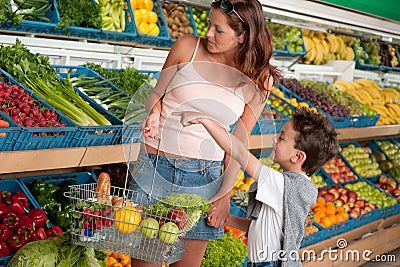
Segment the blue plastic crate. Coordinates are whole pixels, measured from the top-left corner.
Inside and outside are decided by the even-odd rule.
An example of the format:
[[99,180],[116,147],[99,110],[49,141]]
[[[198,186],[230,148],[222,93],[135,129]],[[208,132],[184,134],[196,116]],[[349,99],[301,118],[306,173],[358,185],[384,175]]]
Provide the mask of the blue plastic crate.
[[130,3],[130,1],[126,1],[128,8],[129,15],[132,19],[132,23],[136,26],[135,27],[137,34],[133,41],[146,45],[164,47],[170,47],[173,43],[170,37],[168,30],[168,25],[164,16],[161,5],[160,1],[154,0],[153,3],[154,4],[153,9],[154,12],[157,13],[158,19],[156,23],[160,31],[158,36],[152,36],[147,34],[143,34],[138,31],[134,18],[134,12]]
[[[65,127],[29,127],[19,126],[21,130],[12,149],[15,150],[32,150],[37,149],[60,148],[64,148],[69,147],[73,137],[77,129],[75,125],[70,120],[57,110],[55,109],[42,99],[34,94],[26,87],[15,80],[14,78],[4,71],[0,69],[0,74],[7,79],[9,84],[14,84],[24,88],[25,92],[29,93],[33,99],[38,100],[39,106],[51,110],[55,111],[60,122],[65,124]],[[11,119],[9,116],[2,112],[0,112],[1,116]]]
[[306,236],[304,236],[301,242],[300,247],[301,248],[303,248],[320,242],[326,239],[327,239],[326,234],[327,234],[327,230],[325,228],[314,222],[313,223],[313,224],[316,228],[317,226],[318,231],[310,235]]
[[281,119],[268,119],[260,117],[257,122],[255,126],[253,128],[251,133],[252,135],[263,134],[274,134],[279,133],[285,123],[289,121],[290,119],[285,115],[272,106],[266,105],[265,109],[266,108],[269,108],[270,110],[275,112],[277,114],[281,115]]
[[[99,113],[103,115],[112,125],[102,126],[78,126],[77,125],[78,129],[71,142],[71,147],[90,146],[108,145],[112,145],[120,143],[122,132],[122,126],[123,122],[114,115],[85,94],[80,91],[81,90],[76,90],[81,98],[87,102],[91,106]],[[66,66],[53,66],[61,78],[65,77],[69,70],[71,78],[76,77],[81,75],[98,77],[95,72],[85,67],[77,66],[78,67]]]
[[[0,191],[16,192],[19,191],[25,193],[28,198],[29,202],[29,206],[28,207],[29,209],[36,208],[41,208],[37,204],[33,197],[30,193],[28,189],[19,180],[12,178],[10,179],[1,179],[0,182]],[[0,257],[0,267],[5,267],[13,255],[5,257]]]
[[375,126],[378,121],[380,117],[380,115],[378,114],[374,116],[353,116],[352,125],[352,127],[366,127]]
[[295,93],[281,84],[280,83],[279,87],[287,98],[296,98],[298,101],[305,102],[309,105],[310,108],[315,108],[321,113],[328,118],[329,118],[334,128],[347,128],[352,126],[353,124],[353,117],[336,117],[332,116],[314,105],[315,104],[311,103]]
[[12,151],[15,144],[18,139],[20,132],[21,128],[12,120],[7,116],[1,116],[0,114],[0,119],[1,119],[9,123],[9,127],[7,128],[0,128],[0,134],[6,136],[1,136],[0,139],[0,151]]
[[230,214],[232,214],[232,215],[244,218],[246,218],[247,213],[246,209],[240,206],[235,204],[232,199],[231,201],[230,199]]
[[[393,161],[393,163],[396,167],[396,162],[400,160],[396,160],[393,156],[387,154],[383,148],[377,143],[380,142],[389,142],[393,144],[398,146],[398,145],[394,139],[388,138],[379,138],[381,139],[376,139],[369,143],[368,146],[369,147],[370,147],[373,152],[379,151],[385,155],[386,159]],[[400,149],[399,147],[398,149]]]
[[55,31],[55,27],[59,22],[60,19],[58,11],[58,6],[56,0],[51,0],[50,3],[50,8],[45,12],[46,17],[50,19],[50,22],[36,21],[27,20],[23,20],[21,24],[11,25],[11,23],[8,23],[3,27],[9,30],[19,31],[21,32],[44,33],[54,33]]
[[31,192],[31,187],[33,182],[39,180],[43,180],[47,184],[51,184],[58,185],[62,182],[68,180],[75,180],[78,184],[82,184],[97,183],[98,180],[96,176],[93,171],[88,171],[86,172],[79,172],[59,174],[44,175],[38,176],[34,176],[22,178],[19,179],[25,186],[29,192],[32,196],[32,201],[36,207],[40,207],[40,206],[36,199]]

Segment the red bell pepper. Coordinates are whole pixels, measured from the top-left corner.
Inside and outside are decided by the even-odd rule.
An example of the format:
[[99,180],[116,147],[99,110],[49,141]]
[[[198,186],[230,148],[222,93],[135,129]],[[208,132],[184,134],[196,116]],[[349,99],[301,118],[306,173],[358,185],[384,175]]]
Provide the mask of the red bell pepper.
[[8,206],[8,209],[11,211],[13,211],[18,214],[24,214],[25,212],[25,208],[21,202],[17,199],[11,199],[11,201]]
[[10,249],[8,245],[6,245],[8,244],[2,241],[0,241],[0,257],[4,257],[9,256],[12,254]]
[[33,219],[27,215],[19,215],[19,224],[22,225],[27,225],[32,227],[33,229],[35,225],[35,224]]
[[3,217],[2,222],[4,224],[9,228],[13,230],[14,229],[19,226],[19,215],[21,214],[18,214],[12,211],[8,211]]
[[34,228],[33,230],[32,226],[21,224],[23,225],[19,225],[15,233],[19,235],[23,236],[24,240],[24,241],[28,242],[32,240],[34,237]]
[[12,197],[11,198],[13,201],[17,199],[22,203],[25,208],[28,208],[29,204],[29,200],[26,194],[21,191],[17,191],[17,192],[12,193]]
[[46,232],[45,231],[43,227],[38,228],[34,233],[34,237],[33,235],[34,240],[46,240],[47,238]]
[[9,247],[13,253],[17,252],[18,250],[26,244],[26,241],[25,241],[23,236],[17,234],[13,234],[8,238],[7,243],[9,246]]
[[7,240],[7,239],[11,233],[11,231],[6,225],[2,224],[0,224],[0,241],[4,241]]
[[35,223],[35,227],[41,227],[46,225],[46,222],[47,220],[45,212],[41,209],[37,208],[34,208],[29,211],[28,216],[33,219],[34,223]]
[[0,220],[4,215],[5,213],[9,211],[8,209],[8,205],[4,203],[0,203]]
[[6,203],[11,199],[12,193],[7,191],[1,191],[0,194],[0,198],[2,203]]
[[58,226],[52,226],[46,230],[46,233],[47,237],[56,237],[63,233],[62,229]]

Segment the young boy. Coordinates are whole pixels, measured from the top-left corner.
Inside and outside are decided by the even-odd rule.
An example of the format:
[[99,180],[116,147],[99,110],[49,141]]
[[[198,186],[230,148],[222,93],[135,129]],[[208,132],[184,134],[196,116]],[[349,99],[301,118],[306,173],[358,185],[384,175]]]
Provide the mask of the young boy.
[[337,134],[329,120],[322,115],[303,108],[293,110],[292,119],[286,123],[274,141],[274,145],[271,158],[283,168],[284,173],[278,172],[264,165],[252,154],[248,150],[243,143],[215,122],[198,114],[190,113],[183,113],[181,119],[182,124],[188,127],[192,124],[202,124],[226,153],[239,162],[249,175],[253,177],[256,182],[252,184],[249,194],[248,219],[232,216],[228,220],[227,224],[242,230],[248,230],[248,248],[249,266],[302,266],[298,252],[304,233],[304,223],[310,207],[315,203],[317,196],[317,189],[310,180],[310,176],[326,162],[337,154],[338,145]]

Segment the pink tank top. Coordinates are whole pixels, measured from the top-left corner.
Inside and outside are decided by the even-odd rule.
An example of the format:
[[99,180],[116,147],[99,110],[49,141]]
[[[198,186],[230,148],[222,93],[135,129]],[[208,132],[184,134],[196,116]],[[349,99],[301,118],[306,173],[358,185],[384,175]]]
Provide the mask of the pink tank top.
[[[231,125],[235,123],[242,114],[245,106],[245,102],[243,98],[242,89],[235,82],[233,87],[222,85],[216,81],[224,80],[224,84],[228,84],[237,77],[239,72],[230,68],[222,64],[206,62],[194,62],[200,41],[200,37],[197,44],[190,62],[178,67],[178,70],[168,86],[162,101],[162,110],[160,118],[160,125],[159,129],[160,145],[158,139],[146,138],[145,143],[157,149],[159,144],[159,149],[164,152],[182,156],[182,157],[203,159],[208,160],[223,160],[224,152],[218,145],[204,127],[199,124],[183,127],[180,121],[181,117],[174,114],[175,112],[190,111],[199,112],[210,117],[217,121],[229,131]],[[225,75],[222,79],[218,79],[218,75]]]

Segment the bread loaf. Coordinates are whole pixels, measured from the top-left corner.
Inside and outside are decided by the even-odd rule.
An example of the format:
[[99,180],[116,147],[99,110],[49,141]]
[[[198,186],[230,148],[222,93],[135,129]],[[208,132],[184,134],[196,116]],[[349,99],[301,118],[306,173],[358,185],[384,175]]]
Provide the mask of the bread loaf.
[[109,174],[105,172],[103,172],[98,176],[98,180],[97,185],[95,190],[96,192],[95,196],[98,202],[103,203],[110,203],[110,198],[111,182]]

